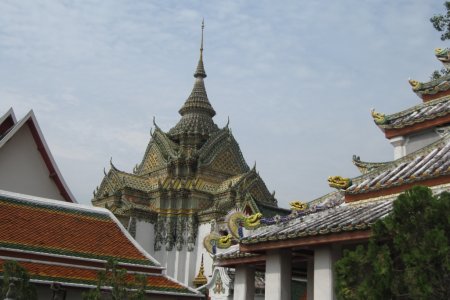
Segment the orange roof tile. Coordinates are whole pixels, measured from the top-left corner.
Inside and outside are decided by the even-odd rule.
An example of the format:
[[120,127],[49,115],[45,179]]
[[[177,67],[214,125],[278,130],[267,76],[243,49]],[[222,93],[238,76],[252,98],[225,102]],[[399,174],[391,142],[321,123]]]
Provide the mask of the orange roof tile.
[[[63,283],[82,284],[95,286],[97,283],[97,279],[98,269],[80,267],[78,266],[58,265],[45,263],[25,261],[18,261],[19,264],[27,270],[32,280],[54,281]],[[147,278],[146,290],[150,292],[168,292],[195,295],[193,291],[163,275],[145,274]],[[127,273],[127,282],[131,285],[135,284],[135,278],[133,274]],[[4,259],[0,259],[0,273],[3,272]]]
[[18,197],[10,196],[0,193],[0,246],[8,248],[63,255],[104,260],[114,258],[123,263],[128,263],[154,266],[159,264],[154,261],[126,234],[124,229],[119,226],[118,222],[111,213],[105,210],[84,207],[77,205],[62,203],[55,201],[32,201]]

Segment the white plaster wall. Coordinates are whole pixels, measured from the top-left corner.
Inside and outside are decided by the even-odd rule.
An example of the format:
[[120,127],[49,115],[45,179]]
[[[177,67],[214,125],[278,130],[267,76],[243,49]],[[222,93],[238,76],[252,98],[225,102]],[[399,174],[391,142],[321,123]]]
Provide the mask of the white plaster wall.
[[431,129],[431,130],[408,136],[407,141],[405,145],[406,150],[406,154],[408,154],[418,150],[440,139],[440,137],[435,131]]
[[41,155],[38,150],[28,126],[24,125],[0,150],[0,189],[20,193],[53,199],[64,200],[54,182],[49,176],[49,172]]
[[209,281],[210,277],[211,279],[213,268],[213,261],[210,253],[205,250],[203,245],[203,241],[206,236],[211,233],[211,224],[209,223],[205,223],[203,224],[199,224],[198,231],[198,233],[196,245],[198,248],[196,261],[199,263],[196,263],[194,275],[192,278],[193,279],[197,273],[199,269],[201,258],[203,253],[204,260],[204,263],[205,275]]
[[153,256],[154,242],[154,224],[152,224],[143,220],[136,220],[136,234],[135,239],[147,252]]

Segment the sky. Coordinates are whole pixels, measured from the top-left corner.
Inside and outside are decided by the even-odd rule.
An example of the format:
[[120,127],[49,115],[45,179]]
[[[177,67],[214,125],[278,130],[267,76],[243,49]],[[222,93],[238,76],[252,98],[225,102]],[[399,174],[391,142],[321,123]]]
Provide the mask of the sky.
[[256,167],[270,191],[275,190],[279,205],[285,207],[293,200],[310,201],[331,191],[327,184],[327,177],[333,175],[353,177],[359,174],[352,162],[352,155],[357,154],[363,161],[387,161],[393,159],[393,149],[370,117],[370,108],[389,115],[421,103],[408,84],[408,77],[426,82],[433,71],[442,67],[434,55],[434,48],[447,46],[429,22],[429,18],[444,11],[443,1],[404,0],[278,1],[217,1],[65,0],[1,0],[0,5],[0,115],[13,106],[18,119],[33,109],[52,153],[70,189],[80,203],[89,204],[95,187],[101,183],[104,167],[108,171],[110,157],[117,168],[130,172],[141,160],[149,140],[153,116],[160,128],[167,131],[179,121],[178,110],[190,94],[194,81],[193,74],[198,60],[202,17],[205,21],[204,61],[207,77],[205,81],[209,99],[217,114],[214,118],[219,127],[225,126],[229,116],[230,126],[248,164]]

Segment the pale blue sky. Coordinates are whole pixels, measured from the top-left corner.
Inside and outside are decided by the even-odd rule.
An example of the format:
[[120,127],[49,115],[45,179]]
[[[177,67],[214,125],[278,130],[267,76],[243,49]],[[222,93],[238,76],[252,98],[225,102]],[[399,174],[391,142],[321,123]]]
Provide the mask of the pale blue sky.
[[130,1],[108,1],[2,0],[0,4],[0,114],[12,106],[20,119],[29,109],[34,109],[47,141],[69,186],[79,202],[89,204],[93,189],[101,182],[104,167],[109,168],[110,156],[118,168],[129,172],[140,161],[147,145],[153,116],[162,129],[169,130],[179,119],[178,110],[190,93],[194,80],[192,76],[198,59],[201,18],[206,18],[204,64],[207,72],[206,86],[210,101],[217,112],[215,120],[219,126],[224,126],[229,115],[232,130],[249,165],[257,161],[257,168],[271,191],[276,189],[276,196],[282,206],[293,200],[309,201],[330,191],[326,180],[329,175],[356,176],[358,172],[351,162],[352,154],[360,155],[363,160],[378,161],[390,160],[393,156],[392,148],[379,129],[374,125],[369,112],[372,107],[383,113],[393,113],[419,103],[419,99],[412,91],[407,81],[408,76],[425,82],[433,70],[441,67],[434,55],[434,48],[447,46],[432,27],[429,17],[444,11],[443,1],[434,0],[396,1],[369,0],[315,1]]

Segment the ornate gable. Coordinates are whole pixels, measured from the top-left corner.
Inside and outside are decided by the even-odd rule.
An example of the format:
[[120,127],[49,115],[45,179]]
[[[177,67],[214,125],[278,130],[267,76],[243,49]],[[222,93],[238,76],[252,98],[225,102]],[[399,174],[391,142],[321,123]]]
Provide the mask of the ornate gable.
[[244,159],[238,144],[228,128],[224,128],[219,132],[211,137],[199,151],[199,157],[200,165],[217,172],[227,174],[232,176],[247,172],[249,168]]
[[178,145],[169,139],[165,133],[157,126],[155,131],[152,135],[152,138],[149,143],[146,151],[142,160],[141,164],[139,164],[135,170],[135,174],[140,175],[144,175],[156,170],[160,169],[166,166],[168,161],[169,160],[175,157],[178,149]]

